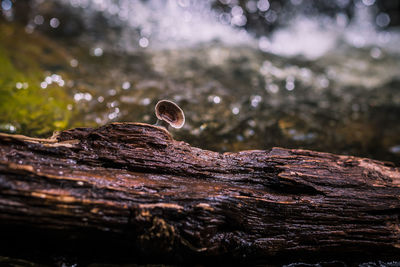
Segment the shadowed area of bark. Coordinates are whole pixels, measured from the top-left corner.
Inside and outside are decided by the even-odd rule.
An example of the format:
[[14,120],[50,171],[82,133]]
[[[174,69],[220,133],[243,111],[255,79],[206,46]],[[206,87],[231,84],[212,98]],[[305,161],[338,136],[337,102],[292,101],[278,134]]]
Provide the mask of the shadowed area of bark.
[[164,128],[138,123],[115,123],[95,129],[83,128],[64,131],[46,140],[16,135],[0,134],[0,250],[11,256],[27,255],[33,259],[48,255],[66,254],[89,261],[93,259],[120,262],[157,262],[188,263],[197,261],[208,262],[250,262],[255,263],[327,260],[337,260],[400,259],[400,169],[389,164],[368,159],[303,150],[276,148],[266,151],[247,151],[223,154],[192,147],[187,143],[176,141]]

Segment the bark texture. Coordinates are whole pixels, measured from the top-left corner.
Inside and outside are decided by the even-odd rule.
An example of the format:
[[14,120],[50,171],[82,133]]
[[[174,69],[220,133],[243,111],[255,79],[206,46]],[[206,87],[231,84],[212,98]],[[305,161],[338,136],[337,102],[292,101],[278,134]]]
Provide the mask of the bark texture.
[[45,253],[77,255],[90,261],[94,258],[126,262],[165,262],[180,263],[221,261],[225,263],[242,261],[257,263],[326,260],[339,260],[400,259],[400,169],[389,164],[368,159],[303,150],[276,148],[264,151],[247,151],[223,154],[192,147],[187,143],[176,141],[164,128],[138,123],[114,123],[97,129],[81,128],[64,131],[48,139],[39,139],[16,135],[0,134],[0,250],[14,256],[28,251],[32,257]]

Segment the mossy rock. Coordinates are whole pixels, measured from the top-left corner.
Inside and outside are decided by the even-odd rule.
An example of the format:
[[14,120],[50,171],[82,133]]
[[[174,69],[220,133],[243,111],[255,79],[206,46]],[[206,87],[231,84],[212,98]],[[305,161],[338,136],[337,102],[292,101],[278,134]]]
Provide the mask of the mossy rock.
[[71,111],[68,110],[67,106],[72,103],[71,97],[67,94],[65,88],[53,83],[43,90],[40,85],[46,76],[46,72],[52,73],[55,69],[65,80],[67,76],[59,70],[68,67],[68,54],[59,46],[45,37],[37,33],[28,34],[22,26],[14,23],[10,23],[0,22],[0,131],[4,132],[15,132],[35,136],[46,136],[51,134],[55,130],[65,129],[68,125],[71,117]]

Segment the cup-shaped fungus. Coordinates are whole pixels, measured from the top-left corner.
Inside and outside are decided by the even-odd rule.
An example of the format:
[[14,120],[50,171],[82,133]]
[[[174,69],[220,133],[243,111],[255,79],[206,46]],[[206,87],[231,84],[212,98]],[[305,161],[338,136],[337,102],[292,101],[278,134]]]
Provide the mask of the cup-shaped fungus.
[[180,128],[183,126],[185,122],[185,118],[184,114],[182,110],[178,105],[171,101],[167,100],[161,100],[156,104],[155,108],[155,112],[158,120],[157,121],[156,125],[159,125],[165,127],[168,131],[168,127],[170,126],[174,128]]

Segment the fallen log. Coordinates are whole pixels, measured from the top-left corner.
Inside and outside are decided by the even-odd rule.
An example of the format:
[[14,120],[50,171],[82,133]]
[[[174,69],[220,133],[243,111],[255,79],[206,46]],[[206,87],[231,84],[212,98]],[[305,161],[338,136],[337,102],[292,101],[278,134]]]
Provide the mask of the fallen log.
[[192,147],[186,143],[174,140],[165,128],[139,123],[114,123],[96,129],[80,128],[64,131],[48,139],[40,139],[17,135],[0,134],[0,251],[7,256],[28,255],[32,258],[59,253],[90,261],[191,263],[199,261],[205,263],[213,262],[230,263],[245,262],[254,263],[333,260],[358,261],[390,259],[400,260],[400,169],[385,163],[369,159],[303,150],[276,148],[264,151],[247,151],[223,154]]

